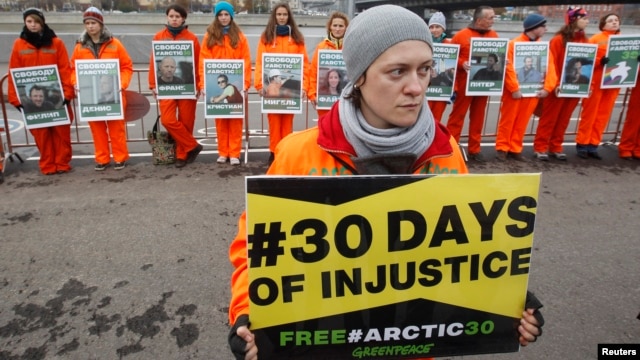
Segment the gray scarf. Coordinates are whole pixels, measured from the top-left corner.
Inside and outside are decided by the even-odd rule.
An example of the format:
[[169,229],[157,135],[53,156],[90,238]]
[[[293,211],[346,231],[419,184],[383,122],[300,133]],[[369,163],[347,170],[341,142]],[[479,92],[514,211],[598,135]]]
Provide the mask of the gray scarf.
[[350,94],[353,90],[353,82],[348,82],[339,101],[339,109],[340,121],[347,139],[355,150],[358,157],[367,157],[375,155],[406,154],[412,154],[419,158],[431,145],[435,136],[435,121],[425,98],[422,108],[414,125],[406,128],[399,127],[387,129],[381,129],[375,128],[368,124],[361,112],[351,101],[344,99],[344,94]]

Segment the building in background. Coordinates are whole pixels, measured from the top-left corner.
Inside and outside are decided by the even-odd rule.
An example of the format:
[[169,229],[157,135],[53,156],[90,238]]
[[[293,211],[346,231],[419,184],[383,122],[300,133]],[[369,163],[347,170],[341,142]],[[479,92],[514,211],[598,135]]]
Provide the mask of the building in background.
[[[94,5],[106,12],[120,13],[137,12],[164,12],[167,6],[173,3],[177,3],[185,7],[192,13],[210,13],[218,0],[0,0],[0,11],[22,11],[27,8],[35,6],[47,11],[70,12],[81,12]],[[557,5],[537,6],[531,1],[531,5],[516,7],[494,7],[497,16],[496,21],[522,21],[528,14],[539,13],[544,16],[551,22],[563,22],[568,5]],[[355,4],[357,8],[358,0],[287,0],[292,11],[296,15],[328,16],[331,12],[336,10],[349,13],[349,6]],[[622,25],[640,25],[640,2],[636,4],[573,4],[585,8],[593,22],[608,13],[620,14]],[[231,3],[235,8],[237,14],[269,14],[274,5],[283,0],[224,0]],[[433,13],[443,9],[429,8],[430,0],[415,0],[413,9],[426,19]],[[450,15],[456,20],[471,20],[474,8],[454,11]]]
[[[495,7],[496,21],[522,21],[528,15],[532,13],[538,13],[544,16],[550,22],[560,23],[564,21],[565,14],[569,5],[556,5],[542,6],[528,5],[530,6],[512,7]],[[640,4],[580,4],[578,3],[571,6],[579,6],[585,8],[588,13],[592,23],[597,23],[601,16],[610,13],[614,13],[620,16],[622,25],[640,25]],[[454,11],[453,16],[456,20],[471,20],[474,9]]]

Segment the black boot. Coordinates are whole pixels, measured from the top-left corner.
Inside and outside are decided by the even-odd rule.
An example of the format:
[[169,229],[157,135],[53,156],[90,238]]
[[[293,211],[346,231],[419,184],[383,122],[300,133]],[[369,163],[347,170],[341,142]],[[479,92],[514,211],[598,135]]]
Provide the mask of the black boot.
[[589,145],[576,144],[577,155],[581,158],[586,159],[589,157],[588,146]]
[[588,156],[591,158],[599,160],[602,160],[602,158],[599,154],[597,148],[598,150],[598,145],[588,145]]

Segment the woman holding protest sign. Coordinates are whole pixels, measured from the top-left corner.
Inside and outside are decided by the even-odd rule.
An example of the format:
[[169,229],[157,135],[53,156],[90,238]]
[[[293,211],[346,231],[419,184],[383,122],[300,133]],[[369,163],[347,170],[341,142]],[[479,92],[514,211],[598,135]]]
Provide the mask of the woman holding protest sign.
[[[308,99],[317,107],[318,75],[318,58],[320,50],[342,50],[344,34],[349,24],[348,16],[341,12],[337,11],[332,13],[326,24],[327,37],[317,45],[311,60],[309,71],[308,84]],[[324,86],[328,89],[330,88],[329,81],[329,76],[331,76],[331,71],[327,72]],[[317,109],[319,119],[330,110]],[[341,82],[341,75],[338,70],[334,70],[332,75],[340,77]]]
[[[69,115],[73,121],[73,113],[69,103],[75,96],[71,79],[71,70],[68,60],[68,55],[65,45],[45,22],[45,17],[41,10],[34,8],[29,8],[23,12],[24,26],[19,38],[14,43],[9,62],[9,69],[47,65],[57,65],[64,98],[63,103],[67,108]],[[65,173],[71,170],[70,162],[72,158],[71,136],[69,124],[31,129],[30,130],[40,154],[39,166],[42,173],[46,175]],[[46,90],[35,85],[27,92],[36,94],[41,101],[33,102],[25,97],[21,99],[16,90],[13,78],[9,75],[8,82],[8,99],[10,103],[23,112],[25,106],[48,103],[45,96]],[[26,101],[23,105],[22,101]]]
[[[234,7],[228,2],[221,1],[215,4],[214,13],[214,19],[207,29],[202,41],[199,65],[199,80],[198,87],[203,94],[205,87],[205,79],[204,60],[210,59],[225,60],[244,60],[244,80],[243,89],[245,93],[250,88],[251,74],[251,67],[250,50],[247,39],[237,24],[234,20]],[[219,156],[216,162],[223,164],[229,161],[231,165],[240,165],[240,157],[242,141],[243,118],[215,118],[218,143],[218,150]],[[221,74],[217,77],[218,85],[223,89],[236,90],[228,82],[228,76]]]
[[598,45],[594,65],[593,74],[591,79],[590,92],[589,97],[583,100],[576,138],[576,148],[578,156],[582,158],[593,158],[598,160],[602,159],[597,150],[602,138],[603,133],[609,121],[614,106],[620,90],[619,88],[601,89],[601,86],[604,69],[609,60],[606,56],[609,39],[611,35],[615,35],[620,33],[620,17],[616,14],[610,13],[601,17],[599,23],[599,28],[601,32],[593,36],[589,40],[590,43]]
[[[433,43],[443,43],[447,44],[451,43],[451,39],[446,37],[446,18],[442,12],[436,12],[430,17],[428,24]],[[447,101],[429,101],[429,106],[436,121],[440,122],[443,114],[449,102]],[[441,69],[441,73],[437,74],[433,70],[432,77],[432,81],[436,80],[438,76],[444,77],[447,76],[447,69]]]
[[[83,14],[83,22],[85,29],[76,44],[71,58],[72,76],[72,82],[77,88],[78,84],[75,72],[76,60],[111,59],[119,59],[119,71],[121,87],[120,92],[126,90],[131,80],[133,72],[133,63],[127,51],[120,41],[114,37],[108,28],[104,26],[104,20],[102,12],[94,7],[89,7]],[[93,138],[96,165],[93,170],[104,171],[110,164],[112,150],[115,163],[113,169],[118,170],[124,169],[129,158],[129,153],[127,145],[126,124],[123,116],[123,119],[103,121],[90,121],[89,124]],[[126,109],[126,98],[122,95],[122,109]]]
[[[309,63],[303,35],[299,29],[294,19],[289,5],[285,2],[281,2],[274,6],[267,25],[261,36],[257,50],[256,67],[254,77],[254,86],[261,96],[266,95],[266,89],[263,84],[263,78],[264,74],[263,70],[262,55],[265,53],[275,53],[298,54],[303,55],[303,63],[306,65]],[[270,153],[269,164],[273,161],[275,149],[280,140],[293,131],[293,114],[272,113],[268,113],[269,131],[269,145]],[[309,71],[307,66],[303,66],[302,83],[303,91],[308,92],[308,85]]]
[[[542,101],[542,112],[540,116],[534,140],[534,157],[541,161],[549,161],[549,154],[558,160],[566,161],[567,157],[563,150],[562,144],[564,140],[564,135],[572,114],[581,99],[570,97],[558,97],[559,86]],[[565,64],[565,49],[568,42],[588,43],[584,30],[589,23],[586,11],[579,7],[569,7],[565,17],[565,24],[551,39],[549,44],[550,60],[554,62],[550,69],[555,69],[556,74],[550,74],[559,80],[562,75],[562,70]]]
[[[203,148],[195,139],[193,133],[196,113],[197,97],[191,99],[162,99],[158,100],[161,122],[176,143],[175,158],[175,167],[181,168],[195,160]],[[186,24],[187,12],[183,7],[177,4],[171,4],[166,8],[167,23],[164,29],[155,34],[152,41],[190,41],[193,45],[193,60],[198,62],[200,49],[199,41],[196,35],[188,29]],[[153,94],[157,97],[156,70],[156,60],[153,54],[150,58],[148,82]],[[168,58],[173,61],[167,65],[176,69],[175,60]],[[162,69],[164,60],[158,65]],[[198,73],[196,73],[196,85],[198,82]],[[158,81],[163,82],[161,76]]]
[[[384,5],[371,8],[354,19],[346,33],[343,55],[350,82],[346,86],[339,100],[316,127],[290,135],[278,145],[274,161],[269,168],[267,175],[328,175],[426,174],[431,173],[464,174],[468,171],[456,142],[443,125],[435,121],[427,107],[425,95],[431,74],[432,54],[432,41],[426,24],[419,16],[399,6]],[[235,268],[232,278],[232,295],[229,311],[229,320],[233,326],[228,340],[236,359],[257,359],[259,354],[258,339],[249,329],[249,290],[246,221],[246,212],[240,218],[237,236],[230,246],[230,260]],[[535,308],[525,310],[519,329],[521,345],[525,345],[536,340],[541,333],[542,319],[538,320],[534,314]]]

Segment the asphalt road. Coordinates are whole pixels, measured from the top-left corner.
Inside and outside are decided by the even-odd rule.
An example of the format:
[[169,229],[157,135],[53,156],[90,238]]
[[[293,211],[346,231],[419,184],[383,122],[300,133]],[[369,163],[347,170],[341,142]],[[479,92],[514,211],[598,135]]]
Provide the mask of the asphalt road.
[[[248,164],[237,167],[215,165],[215,154],[205,154],[183,169],[152,165],[149,156],[134,157],[123,171],[94,172],[92,159],[73,159],[74,172],[63,175],[46,176],[39,174],[36,161],[9,164],[0,194],[0,359],[231,359],[226,340],[228,331],[227,314],[231,268],[227,258],[228,246],[236,230],[236,222],[244,203],[244,176],[265,173],[266,153],[256,153]],[[640,194],[640,161],[629,162],[617,159],[615,147],[602,148],[603,161],[578,159],[572,151],[568,163],[549,162],[469,164],[473,173],[543,172],[529,286],[543,300],[546,324],[540,341],[516,354],[469,356],[465,359],[596,359],[597,343],[640,343],[640,322],[636,318],[640,309],[640,251],[638,246]]]

